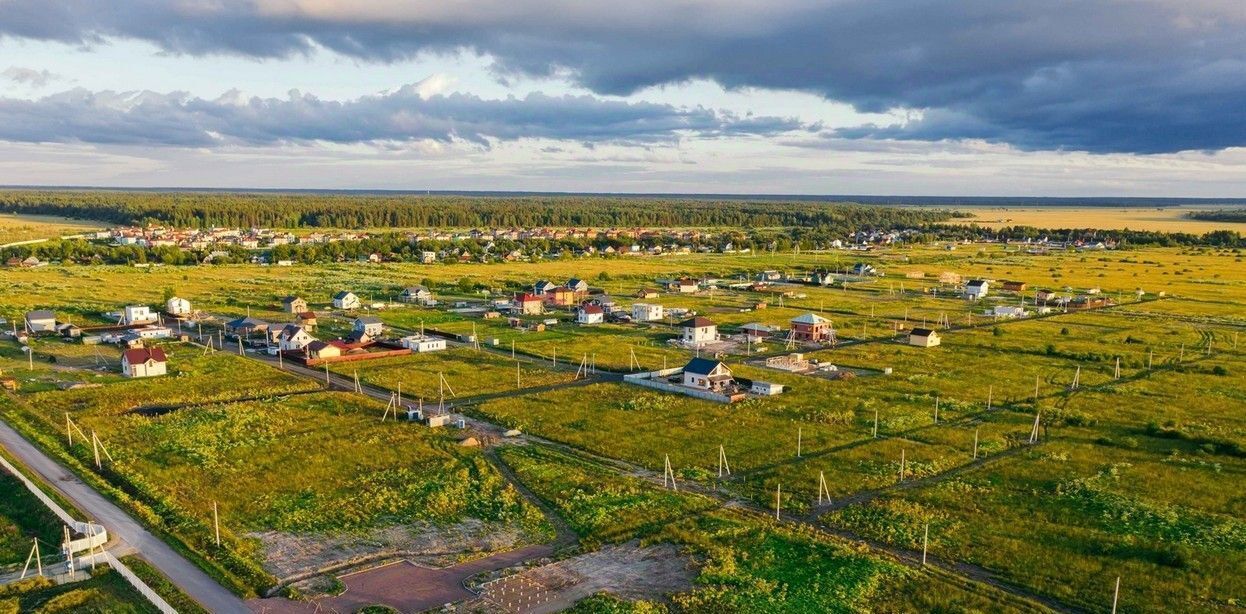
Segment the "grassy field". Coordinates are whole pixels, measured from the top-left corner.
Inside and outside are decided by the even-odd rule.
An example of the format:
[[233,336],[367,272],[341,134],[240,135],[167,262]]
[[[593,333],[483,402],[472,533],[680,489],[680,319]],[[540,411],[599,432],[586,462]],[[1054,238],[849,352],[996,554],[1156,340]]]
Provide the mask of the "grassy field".
[[974,214],[975,218],[959,218],[954,222],[994,228],[1009,226],[1030,226],[1042,228],[1071,228],[1124,229],[1166,232],[1182,232],[1199,234],[1222,229],[1243,231],[1246,224],[1226,222],[1215,222],[1190,219],[1185,214],[1197,210],[1212,210],[1204,207],[1027,207],[1000,207],[996,208],[974,208],[965,210]]
[[[337,363],[330,366],[330,371],[349,376],[358,373],[360,382],[396,391],[400,386],[405,398],[436,401],[441,393],[440,380],[443,376],[450,387],[445,393],[447,399],[516,390],[516,361],[497,354],[455,346],[444,351],[424,353],[349,363]],[[525,361],[520,364],[519,375],[523,389],[572,381],[574,373],[548,369]]]
[[50,555],[54,553],[62,540],[62,522],[35,497],[18,478],[0,468],[0,490],[6,494],[0,500],[0,570],[24,563],[32,547],[32,539],[39,539],[41,551]]
[[117,572],[107,569],[84,581],[57,586],[50,581],[42,578],[32,579],[0,587],[0,612],[8,613],[53,614],[65,614],[91,612],[125,614],[156,614],[158,610],[133,589]]
[[0,246],[12,243],[42,239],[48,239],[96,231],[105,227],[102,223],[51,216],[4,214],[0,214]]
[[[864,370],[856,377],[837,380],[773,371],[737,354],[724,359],[738,376],[785,384],[785,394],[722,405],[614,382],[559,388],[571,373],[525,362],[525,387],[555,386],[490,400],[471,408],[474,415],[606,457],[658,470],[668,454],[677,473],[743,505],[769,506],[780,484],[786,512],[811,512],[820,474],[834,500],[864,499],[822,517],[835,527],[903,548],[914,548],[919,529],[930,522],[932,555],[982,567],[1004,581],[1083,610],[1105,611],[1114,577],[1121,575],[1123,608],[1198,611],[1229,609],[1243,600],[1246,433],[1245,367],[1246,271],[1241,252],[1201,248],[1032,253],[1016,246],[968,245],[951,252],[934,245],[872,251],[571,261],[493,265],[331,265],[280,270],[249,266],[179,268],[67,267],[0,270],[0,282],[13,289],[0,303],[5,318],[47,305],[84,322],[132,301],[156,304],[168,288],[213,313],[283,320],[278,297],[300,293],[330,322],[321,337],[345,330],[350,316],[324,309],[332,293],[344,288],[379,299],[413,283],[431,285],[444,303],[504,296],[539,279],[587,278],[626,305],[656,278],[685,274],[735,278],[765,269],[793,271],[870,262],[885,275],[836,288],[793,287],[785,299],[741,289],[659,297],[656,302],[705,314],[727,331],[752,320],[779,326],[810,310],[832,319],[844,344],[804,350],[821,361]],[[35,430],[43,445],[64,448],[64,414],[99,434],[116,460],[98,474],[150,508],[151,519],[250,586],[264,586],[262,532],[322,536],[360,533],[394,523],[481,518],[541,534],[548,530],[477,451],[457,447],[454,434],[380,421],[381,405],[351,395],[315,391],[316,384],[229,354],[203,355],[196,347],[170,345],[172,377],[128,382],[117,376],[117,352],[39,339],[32,370],[15,342],[0,341],[0,370],[19,379],[20,391],[3,399],[4,413]],[[726,611],[995,611],[1001,604],[944,576],[913,571],[792,525],[779,526],[722,505],[722,499],[664,492],[608,467],[540,446],[502,447],[501,456],[536,493],[552,503],[588,545],[637,538],[675,542],[705,562],[698,589],[671,602],[677,608]],[[336,366],[339,372],[413,396],[435,397],[440,371],[461,396],[511,391],[516,371],[507,351],[566,364],[587,355],[603,368],[628,371],[633,351],[644,369],[680,365],[693,354],[665,343],[677,332],[666,324],[577,327],[563,311],[544,332],[529,332],[448,310],[406,306],[379,312],[396,332],[426,327],[500,341],[494,354],[466,349]],[[1070,294],[1097,288],[1121,304],[1112,309],[988,323],[981,311],[997,304],[1015,304],[1042,286]],[[937,280],[941,273],[1029,282],[1025,296],[996,291],[986,301],[970,304]],[[896,326],[930,325],[945,315],[954,325],[937,348],[913,348],[893,340]],[[221,553],[207,542],[210,502],[218,501],[229,547]],[[719,446],[731,460],[732,477],[717,479]],[[83,470],[94,464],[86,447],[66,453]],[[482,296],[459,290],[460,280],[494,289]],[[1040,443],[1028,443],[1036,413],[1040,422]],[[982,462],[973,465],[974,434]]]

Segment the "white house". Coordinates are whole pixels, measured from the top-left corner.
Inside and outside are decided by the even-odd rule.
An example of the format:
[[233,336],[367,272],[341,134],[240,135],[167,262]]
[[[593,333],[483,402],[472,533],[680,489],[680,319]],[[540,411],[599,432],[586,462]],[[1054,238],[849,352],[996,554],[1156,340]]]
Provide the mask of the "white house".
[[174,316],[183,316],[191,314],[191,305],[189,301],[185,299],[177,297],[172,297],[166,301],[165,312]]
[[423,305],[433,304],[433,294],[427,287],[420,285],[416,286],[408,287],[404,289],[400,297],[402,301],[410,303],[415,303]]
[[428,336],[414,335],[403,337],[400,341],[402,346],[416,352],[429,352],[445,350],[447,346],[446,340],[442,338]]
[[681,343],[687,346],[695,347],[699,347],[707,343],[717,341],[718,337],[716,324],[707,318],[698,316],[684,321],[679,324],[681,331]]
[[283,351],[294,351],[301,350],[312,342],[317,340],[308,331],[301,326],[294,324],[287,324],[282,330],[278,339],[279,349]]
[[664,316],[664,311],[663,306],[659,304],[643,303],[634,303],[632,306],[632,319],[635,321],[656,321],[661,320]]
[[723,362],[704,358],[694,358],[683,368],[683,385],[691,387],[714,391],[721,391],[735,382],[730,370]]
[[376,337],[382,334],[384,326],[383,320],[375,316],[361,316],[356,318],[353,324],[353,331],[357,332],[361,332],[371,337]]
[[31,333],[46,332],[54,332],[56,328],[55,313],[50,310],[36,310],[28,312],[25,316],[26,327]]
[[578,294],[586,294],[589,290],[589,285],[584,280],[577,278],[571,278],[566,282],[565,286]]
[[145,305],[131,305],[125,307],[124,311],[123,320],[124,324],[129,325],[144,324],[158,321],[158,315]]
[[988,295],[989,282],[985,280],[971,280],[966,284],[964,292],[964,297],[969,300],[980,300]]
[[147,377],[163,375],[167,374],[167,358],[162,348],[137,348],[124,351],[122,359],[122,374],[127,377]]
[[776,383],[753,380],[749,391],[756,395],[771,396],[781,394],[784,389],[784,385]]
[[352,292],[346,291],[341,291],[334,295],[332,302],[334,308],[346,310],[352,310],[359,309],[361,305],[359,297]]
[[908,344],[913,346],[922,347],[932,347],[940,345],[942,339],[937,332],[931,329],[923,328],[915,328],[910,331],[908,339]]
[[576,318],[577,323],[585,325],[598,324],[604,322],[604,310],[600,306],[592,304],[584,304],[578,310]]
[[1029,314],[1023,307],[1017,306],[996,306],[991,310],[986,313],[996,319],[1012,319],[1025,317]]
[[172,338],[173,334],[172,330],[165,326],[149,325],[132,331],[142,339],[163,339]]

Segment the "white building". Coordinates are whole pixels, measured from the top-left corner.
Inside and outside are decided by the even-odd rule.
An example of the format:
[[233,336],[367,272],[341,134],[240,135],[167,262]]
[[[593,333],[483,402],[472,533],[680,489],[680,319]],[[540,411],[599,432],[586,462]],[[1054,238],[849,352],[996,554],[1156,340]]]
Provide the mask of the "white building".
[[189,301],[185,299],[177,297],[173,297],[166,301],[165,312],[174,316],[183,316],[191,314],[191,305]]
[[353,331],[363,333],[371,337],[377,337],[383,333],[384,323],[379,317],[373,316],[361,316],[354,321],[353,326]]
[[400,341],[402,346],[416,352],[428,352],[445,350],[447,346],[446,340],[442,338],[428,336],[414,335],[403,337]]
[[55,313],[50,310],[36,310],[28,312],[25,316],[26,327],[31,333],[46,332],[54,332],[56,328]]
[[681,331],[681,343],[690,347],[699,347],[718,340],[717,325],[707,318],[699,316],[684,321],[679,324]]
[[915,328],[910,331],[908,339],[908,344],[913,346],[922,347],[932,347],[940,345],[941,341],[940,335],[935,331],[931,329],[921,328]]
[[145,305],[131,305],[125,307],[123,317],[123,324],[129,325],[146,324],[158,321],[158,315]]
[[317,339],[301,326],[293,324],[288,324],[282,330],[278,339],[279,349],[283,351],[294,351],[301,350]]
[[173,332],[170,328],[163,326],[149,325],[132,331],[142,339],[167,339],[173,337]]
[[577,323],[584,325],[599,324],[604,321],[604,310],[599,306],[591,304],[585,304],[578,309],[576,319]]
[[969,300],[979,300],[987,296],[989,287],[989,282],[985,280],[971,280],[966,284],[964,292],[964,297]]
[[781,394],[784,390],[784,385],[776,383],[760,381],[754,380],[750,388],[750,392],[757,395],[770,396]]
[[997,319],[1011,319],[1027,317],[1028,313],[1023,307],[1017,306],[996,306],[986,314]]
[[703,358],[694,358],[683,368],[683,385],[696,388],[718,392],[730,387],[734,383],[734,379],[729,368],[720,361]]
[[647,303],[634,303],[632,306],[632,319],[635,321],[660,321],[664,316],[664,310],[662,305]]
[[343,291],[336,294],[333,298],[332,303],[334,308],[346,310],[352,310],[359,309],[361,304],[358,296],[353,293],[348,291]]
[[165,375],[167,371],[167,359],[162,348],[142,348],[130,349],[123,353],[122,362],[122,374],[127,377],[147,377]]

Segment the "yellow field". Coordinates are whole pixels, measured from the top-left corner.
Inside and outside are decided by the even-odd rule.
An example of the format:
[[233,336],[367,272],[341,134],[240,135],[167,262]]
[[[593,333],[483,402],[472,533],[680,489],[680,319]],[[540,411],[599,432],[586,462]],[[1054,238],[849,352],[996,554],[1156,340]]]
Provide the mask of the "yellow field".
[[51,216],[0,214],[0,247],[12,243],[41,239],[46,239],[98,230],[105,227],[102,223]]
[[1166,208],[1146,207],[1126,208],[1104,207],[998,207],[967,210],[977,216],[952,221],[964,224],[973,224],[993,228],[1022,225],[1044,228],[1071,228],[1125,229],[1168,232],[1182,232],[1199,234],[1224,229],[1246,231],[1246,223],[1200,221],[1187,218],[1186,214],[1192,211],[1209,210],[1214,207],[1170,207]]

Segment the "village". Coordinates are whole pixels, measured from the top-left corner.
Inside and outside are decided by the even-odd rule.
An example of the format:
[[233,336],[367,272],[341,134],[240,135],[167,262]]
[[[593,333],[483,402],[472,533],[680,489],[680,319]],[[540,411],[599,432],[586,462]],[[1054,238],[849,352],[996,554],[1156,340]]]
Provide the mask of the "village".
[[[650,550],[583,550],[584,530],[560,528],[558,517],[578,518],[559,497],[501,493],[560,488],[531,473],[541,467],[578,472],[595,463],[626,468],[634,492],[725,501],[782,522],[860,532],[867,547],[923,553],[923,543],[889,545],[843,514],[941,476],[1011,466],[1062,430],[1077,428],[1054,403],[1077,399],[1079,416],[1102,411],[1091,396],[1142,384],[1150,375],[1239,354],[1233,328],[1160,319],[1165,305],[1178,304],[1155,276],[1145,282],[1101,277],[1079,250],[1036,253],[1001,245],[951,255],[936,243],[916,251],[828,251],[781,255],[709,254],[690,261],[636,260],[627,268],[588,261],[495,264],[474,283],[463,283],[479,263],[430,275],[418,264],[352,262],[308,276],[295,269],[248,267],[180,284],[177,269],[111,268],[122,278],[160,277],[113,296],[71,297],[35,289],[22,311],[3,311],[0,382],[17,404],[30,433],[60,433],[68,457],[120,484],[139,484],[226,453],[231,475],[264,475],[242,458],[272,456],[283,438],[246,443],[239,451],[169,458],[158,452],[203,419],[262,424],[277,416],[303,479],[279,488],[289,496],[324,498],[313,506],[321,520],[273,520],[274,508],[262,498],[239,499],[223,481],[197,477],[200,495],[170,494],[190,511],[181,534],[249,596],[250,610],[304,611],[302,602],[347,611],[375,602],[414,612],[456,602],[527,612],[508,599],[537,599],[568,606],[597,580],[553,581],[555,570],[580,565],[640,565]],[[408,496],[398,512],[351,510],[369,521],[349,520],[334,510],[347,494],[305,481],[361,464],[387,475],[378,493],[441,488],[442,471],[389,474],[396,461],[348,444],[397,437],[425,457],[502,476],[433,519],[423,515],[424,496]],[[645,589],[629,584],[630,571],[600,590],[637,591],[646,598],[688,590],[684,555],[665,553],[663,583]],[[469,510],[478,497],[512,501],[509,513],[534,516],[485,545],[483,533],[513,522]],[[480,562],[455,564],[430,552],[477,548]],[[294,443],[308,437],[332,452],[309,457]],[[308,593],[311,603],[278,597],[272,586]],[[996,368],[1000,356],[1026,356],[1025,368]],[[1027,599],[1031,592],[996,586],[1001,599]],[[428,582],[429,595],[398,590],[411,582]],[[335,580],[353,587],[341,595],[323,587]],[[384,534],[398,517],[409,534]],[[337,529],[360,521],[361,539]],[[1101,326],[1121,332],[1096,342]],[[458,580],[432,581],[429,568]],[[1046,271],[1057,260],[1061,276]]]

